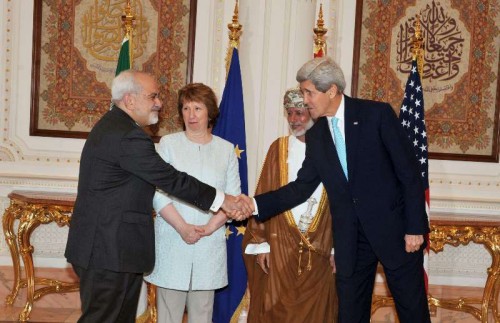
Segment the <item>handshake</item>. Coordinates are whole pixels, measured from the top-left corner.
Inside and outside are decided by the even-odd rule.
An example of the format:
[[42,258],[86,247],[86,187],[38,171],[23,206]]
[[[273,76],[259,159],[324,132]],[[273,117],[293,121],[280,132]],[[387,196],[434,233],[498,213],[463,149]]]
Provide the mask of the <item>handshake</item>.
[[246,219],[251,216],[255,209],[254,203],[252,199],[244,194],[238,196],[234,196],[226,194],[225,195],[224,201],[221,207],[224,212],[225,212],[226,216],[234,220],[239,221]]

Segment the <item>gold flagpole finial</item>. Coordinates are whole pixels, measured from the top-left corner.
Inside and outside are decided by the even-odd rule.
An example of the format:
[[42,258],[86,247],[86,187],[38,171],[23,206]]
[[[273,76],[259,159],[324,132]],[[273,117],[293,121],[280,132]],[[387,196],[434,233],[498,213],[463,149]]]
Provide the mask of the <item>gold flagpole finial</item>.
[[420,17],[417,13],[415,24],[415,30],[414,34],[412,38],[412,57],[417,60],[417,65],[420,76],[422,79],[423,66],[424,60],[424,56],[423,39],[421,27]]
[[238,0],[236,0],[232,22],[227,25],[229,32],[229,46],[227,51],[226,60],[226,77],[230,69],[229,68],[234,47],[235,48],[239,48],[240,36],[242,32],[242,26],[239,22],[238,17],[239,14],[238,9]]
[[243,25],[239,24],[238,17],[239,14],[238,9],[238,0],[236,0],[232,22],[228,24],[229,34],[230,43],[229,46],[234,48],[238,48],[239,44],[239,38],[241,34],[242,26]]
[[322,4],[320,4],[320,7],[316,26],[313,30],[315,35],[314,38],[314,57],[317,57],[326,56],[327,52],[325,51],[327,50],[326,45],[325,34],[327,33],[328,29],[324,27],[323,13]]
[[129,51],[130,63],[131,69],[133,66],[133,44],[132,40],[133,36],[133,30],[135,25],[135,21],[136,19],[132,12],[131,4],[130,0],[127,0],[127,4],[125,8],[125,14],[121,16],[122,22],[125,30],[125,34],[126,36],[129,40]]

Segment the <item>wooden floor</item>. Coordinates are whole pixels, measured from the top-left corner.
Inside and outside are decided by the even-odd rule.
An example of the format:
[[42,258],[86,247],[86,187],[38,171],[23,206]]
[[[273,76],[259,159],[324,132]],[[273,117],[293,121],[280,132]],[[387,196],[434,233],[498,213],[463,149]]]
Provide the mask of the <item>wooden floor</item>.
[[[456,287],[450,286],[430,285],[429,290],[430,294],[434,297],[440,299],[476,298],[482,298],[483,289],[475,287]],[[431,314],[431,319],[432,323],[476,323],[480,322],[470,314],[458,311],[454,311],[438,308],[435,314]],[[372,315],[372,323],[390,323],[397,322],[396,319],[395,309],[386,307],[387,308],[381,308]],[[378,284],[377,282],[375,289],[375,295],[388,295],[389,293],[385,284]],[[496,323],[500,323],[500,322],[495,322],[492,318],[487,322]]]
[[[80,314],[80,305],[79,294],[75,292],[64,294],[50,294],[43,297],[34,303],[29,322],[76,322]],[[22,310],[26,301],[26,289],[21,289],[13,305],[6,305],[5,301],[6,297],[11,291],[13,284],[13,272],[12,267],[4,267],[0,266],[0,322],[17,322],[19,314]],[[77,279],[72,269],[53,269],[37,268],[36,273],[37,277],[55,278],[62,281],[76,281]]]
[[[30,316],[30,322],[76,322],[79,316],[79,312],[80,303],[79,296],[76,292],[74,293],[46,295],[36,302]],[[25,288],[21,290],[13,305],[6,305],[5,300],[6,296],[10,291],[12,287],[13,277],[13,272],[11,267],[4,267],[0,266],[0,322],[18,322],[18,316],[24,305],[26,298],[26,293]],[[482,288],[435,286],[431,286],[431,292],[435,297],[456,298],[460,296],[475,297],[481,297],[482,293]],[[432,319],[432,323],[474,323],[479,322],[467,313],[438,309],[437,313]],[[56,278],[63,281],[68,281],[77,280],[71,269],[49,269],[41,268],[37,270],[37,277]],[[372,323],[389,323],[396,322],[395,317],[394,310],[390,308],[382,308],[375,313],[372,319]],[[376,289],[376,293],[381,295],[385,293],[384,287],[377,285]]]

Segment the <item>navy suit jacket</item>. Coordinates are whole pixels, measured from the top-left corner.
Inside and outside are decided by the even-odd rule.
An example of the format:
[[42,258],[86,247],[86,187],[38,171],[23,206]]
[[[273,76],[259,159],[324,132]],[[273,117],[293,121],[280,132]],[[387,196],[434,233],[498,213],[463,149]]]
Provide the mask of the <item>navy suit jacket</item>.
[[351,98],[344,95],[345,109],[345,136],[349,181],[345,177],[338,158],[326,117],[319,118],[315,124],[306,134],[306,157],[295,181],[275,191],[260,195],[255,197],[259,213],[256,218],[262,221],[304,202],[312,193],[319,183],[323,183],[329,198],[335,241],[335,259],[338,274],[349,275],[353,273],[356,259],[358,227],[360,224],[375,253],[383,264],[389,268],[396,268],[407,261],[409,255],[405,250],[404,234],[420,235],[429,232],[428,220],[426,215],[424,190],[414,151],[390,104]]
[[151,271],[155,262],[154,233],[152,209],[152,202],[156,186],[167,192],[204,210],[208,210],[213,202],[216,192],[214,188],[203,183],[185,173],[180,172],[163,160],[156,152],[151,138],[121,108],[115,107],[101,118],[90,132],[82,152],[77,195],[71,221],[65,255],[69,262],[80,267],[104,269],[119,272],[132,272],[141,273]]

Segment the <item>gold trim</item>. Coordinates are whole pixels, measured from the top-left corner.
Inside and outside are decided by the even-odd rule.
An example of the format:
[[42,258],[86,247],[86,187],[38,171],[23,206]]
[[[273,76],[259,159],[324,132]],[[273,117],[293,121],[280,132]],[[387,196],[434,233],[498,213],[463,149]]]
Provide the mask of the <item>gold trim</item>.
[[[79,289],[79,282],[64,282],[52,279],[35,277],[35,269],[33,261],[33,256],[34,248],[30,241],[33,231],[42,224],[46,224],[54,222],[61,227],[69,225],[70,216],[73,207],[65,205],[49,204],[41,202],[27,202],[10,196],[10,201],[10,207],[5,211],[2,221],[5,238],[10,250],[14,268],[14,285],[12,291],[6,298],[6,303],[11,304],[15,301],[20,288],[26,288],[26,302],[23,309],[19,315],[19,321],[24,322],[28,320],[33,307],[34,302],[45,295],[53,293],[63,293],[75,291]],[[16,237],[14,231],[14,220],[20,220]],[[20,259],[22,259],[25,271],[24,278],[21,276]],[[46,286],[37,289],[39,285]]]
[[[285,136],[287,137],[282,137],[278,139],[279,143],[279,160],[280,182],[280,186],[284,186],[284,185],[288,184],[288,171],[287,160],[288,154],[289,136]],[[295,223],[292,216],[291,220],[287,217],[289,224]]]
[[[73,292],[79,290],[79,282],[65,282],[47,278],[36,277],[36,269],[33,262],[33,254],[34,248],[31,242],[31,234],[41,225],[55,223],[60,227],[69,226],[73,209],[74,195],[69,198],[67,194],[52,193],[48,195],[42,192],[13,191],[9,194],[10,206],[3,212],[2,223],[5,238],[13,261],[14,279],[12,290],[6,297],[6,303],[11,306],[19,295],[20,288],[26,288],[26,301],[23,309],[19,315],[19,322],[28,321],[35,301],[48,294]],[[155,290],[153,285],[148,284],[148,307],[146,312],[138,318],[138,322],[156,322],[156,311]],[[16,235],[14,228],[15,220],[19,222]],[[20,260],[23,261],[25,273],[22,273]]]
[[6,209],[2,219],[3,229],[4,234],[7,245],[8,245],[13,263],[14,277],[14,284],[10,294],[7,295],[6,300],[6,305],[13,305],[18,294],[20,288],[23,287],[23,281],[21,278],[20,262],[20,258],[18,244],[16,243],[17,237],[14,231],[14,224],[15,220],[19,220],[21,216],[22,212],[22,208],[15,201],[11,200],[10,202],[10,206]]
[[125,32],[125,37],[127,37],[129,41],[129,51],[130,67],[132,70],[133,66],[133,35],[135,23],[136,18],[135,17],[132,12],[132,10],[130,0],[128,0],[125,9],[125,14],[121,16],[122,21]]
[[[456,299],[438,299],[428,294],[428,301],[431,311],[435,311],[437,307],[458,311],[466,312],[472,315],[483,323],[487,323],[489,317],[493,317],[493,322],[500,322],[500,310],[499,306],[500,296],[500,221],[488,222],[479,220],[475,221],[457,221],[452,219],[446,220],[433,220],[431,217],[431,230],[429,234],[430,244],[430,249],[436,253],[443,251],[445,245],[450,245],[456,247],[462,245],[466,245],[472,242],[483,245],[491,255],[492,261],[491,265],[487,270],[487,279],[484,288],[482,299],[457,297]],[[392,297],[375,295],[372,302],[372,314],[381,307],[394,306],[394,302]],[[480,304],[480,308],[476,307]]]
[[423,38],[421,28],[420,16],[417,13],[416,17],[415,26],[415,31],[413,36],[412,37],[412,58],[417,60],[417,66],[419,74],[422,79],[423,75],[424,53],[423,42]]
[[[319,204],[318,209],[314,218],[305,236],[299,231],[291,210],[284,211],[284,215],[286,218],[288,223],[291,227],[295,227],[300,234],[301,234],[302,238],[306,244],[310,245],[306,237],[308,233],[317,231],[319,221],[321,216],[325,209],[327,202],[327,197],[325,189],[323,188],[322,195]],[[283,186],[288,184],[288,163],[287,165],[288,153],[289,137],[280,137],[279,140],[279,158],[280,180],[280,185]]]
[[238,18],[239,14],[238,9],[238,0],[236,0],[232,20],[232,22],[227,25],[229,32],[228,36],[229,38],[229,45],[227,51],[225,60],[226,64],[226,80],[228,75],[234,48],[238,49],[240,42],[240,38],[242,31],[242,26],[239,22]]
[[248,286],[246,287],[245,293],[237,308],[233,314],[231,318],[230,323],[238,323],[242,311],[245,309],[248,311],[249,307],[250,300],[250,296]]
[[138,317],[136,318],[135,323],[155,323],[157,322],[157,318],[156,295],[156,287],[153,283],[146,282],[147,290],[147,307],[143,313]]
[[[313,222],[311,224],[308,230],[308,234],[310,232],[315,232],[317,229],[319,223],[319,219],[321,215],[324,212],[326,205],[328,201],[326,191],[324,187],[323,186],[322,194],[318,208],[317,214],[314,218]],[[318,216],[318,212],[320,212],[319,214],[320,216]]]
[[320,51],[322,51],[322,55],[320,56],[324,57],[327,56],[327,48],[326,43],[325,36],[328,30],[328,29],[324,27],[323,12],[322,4],[320,4],[320,7],[316,27],[313,28],[314,36],[314,40],[313,53],[315,57],[319,54]]

